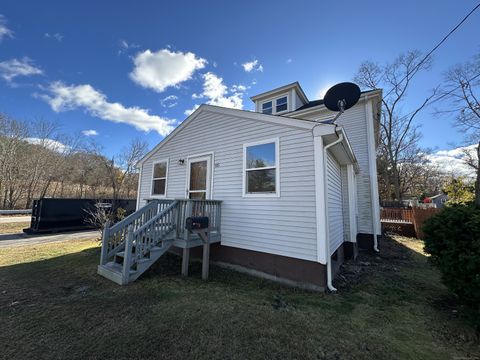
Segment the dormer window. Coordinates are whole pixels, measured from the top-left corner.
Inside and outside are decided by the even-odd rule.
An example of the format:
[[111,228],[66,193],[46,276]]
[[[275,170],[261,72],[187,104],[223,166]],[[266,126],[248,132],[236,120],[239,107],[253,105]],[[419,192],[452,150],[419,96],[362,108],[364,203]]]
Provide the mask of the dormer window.
[[262,104],[262,113],[267,114],[272,114],[272,101],[269,101]]
[[276,99],[276,113],[282,112],[287,110],[288,103],[287,105],[287,96],[285,96],[278,99]]
[[265,102],[261,103],[261,112],[264,114],[276,114],[284,112],[288,110],[288,96],[285,95],[277,98],[274,98]]

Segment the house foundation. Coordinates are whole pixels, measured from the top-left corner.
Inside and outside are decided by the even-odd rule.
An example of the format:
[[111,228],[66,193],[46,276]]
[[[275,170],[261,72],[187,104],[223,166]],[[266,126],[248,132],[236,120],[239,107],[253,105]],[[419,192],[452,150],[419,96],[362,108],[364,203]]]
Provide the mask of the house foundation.
[[[357,234],[357,239],[358,247],[359,249],[373,251],[374,247],[374,235],[372,234],[368,234],[361,233]],[[381,238],[381,235],[377,235],[377,240],[380,245]]]
[[[222,267],[228,268],[262,278],[288,285],[315,291],[325,291],[326,287],[326,266],[316,262],[249,250],[236,248],[222,245],[218,243],[211,245],[210,254],[210,261]],[[192,248],[190,255],[192,258],[199,259],[203,256],[200,248]],[[343,263],[343,250],[342,248],[341,257]]]

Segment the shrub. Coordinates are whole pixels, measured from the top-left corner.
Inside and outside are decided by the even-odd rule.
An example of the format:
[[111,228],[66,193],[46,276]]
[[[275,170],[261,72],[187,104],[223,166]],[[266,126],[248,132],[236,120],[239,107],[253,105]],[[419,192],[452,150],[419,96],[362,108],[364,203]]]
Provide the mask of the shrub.
[[424,222],[423,230],[425,234],[425,251],[431,255],[431,262],[440,270],[444,284],[455,294],[472,317],[477,327],[480,327],[480,210],[470,206],[454,206],[445,208],[442,212]]

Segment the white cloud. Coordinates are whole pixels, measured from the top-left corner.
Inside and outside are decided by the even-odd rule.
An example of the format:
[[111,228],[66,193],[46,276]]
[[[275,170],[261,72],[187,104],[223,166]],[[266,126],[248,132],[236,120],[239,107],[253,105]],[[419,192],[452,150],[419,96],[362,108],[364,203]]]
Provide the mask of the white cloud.
[[0,62],[0,76],[4,78],[8,82],[13,81],[16,77],[21,76],[43,75],[43,70],[36,66],[30,58],[25,57],[19,60],[15,58],[13,59]]
[[[204,81],[203,86],[203,90],[201,94],[193,94],[191,98],[196,99],[204,98],[207,99],[206,103],[212,105],[220,106],[229,108],[242,109],[243,107],[243,96],[247,87],[243,85],[233,85],[229,91],[228,87],[223,83],[223,79],[211,72],[201,75]],[[189,116],[200,106],[196,104],[193,108],[185,111],[185,115]]]
[[246,91],[247,89],[248,88],[244,85],[240,85],[242,84],[238,85],[233,85],[230,89],[230,91],[235,93],[236,92],[242,92],[242,93]]
[[47,38],[51,38],[57,40],[59,42],[61,42],[62,41],[64,37],[63,35],[59,33],[55,33],[51,34],[50,33],[46,33],[43,35]]
[[140,47],[140,45],[134,43],[130,43],[127,41],[123,39],[122,39],[119,41],[120,49],[118,52],[119,55],[127,51],[127,50],[136,49]]
[[31,144],[40,145],[48,149],[61,153],[65,152],[71,149],[71,147],[60,142],[56,140],[51,139],[29,138],[24,139]]
[[464,160],[465,156],[464,151],[465,150],[469,151],[475,154],[476,144],[468,146],[455,148],[451,150],[441,150],[427,156],[427,157],[431,163],[438,166],[442,170],[447,173],[453,174],[457,176],[474,176],[475,172],[472,168],[465,164]]
[[91,129],[87,130],[83,130],[82,133],[82,134],[88,137],[91,136],[96,136],[100,134],[96,131],[97,130]]
[[206,104],[214,105],[231,108],[242,109],[243,107],[243,92],[238,90],[233,92],[229,92],[227,86],[223,83],[223,79],[213,73],[209,72],[202,76],[204,80],[203,89],[202,95],[209,99]]
[[187,80],[191,79],[196,70],[204,68],[207,62],[205,59],[201,58],[190,52],[185,53],[181,52],[173,52],[167,49],[162,49],[156,52],[146,50],[137,54],[134,59],[134,68],[129,77],[136,83],[143,87],[152,89],[157,92],[162,92],[169,87],[174,87]]
[[13,38],[13,31],[8,28],[7,25],[7,21],[4,15],[0,14],[0,42],[5,38],[9,37],[12,38]]
[[195,106],[191,109],[185,110],[184,114],[187,116],[190,116],[193,112],[199,108],[199,105],[193,105]]
[[160,101],[160,102],[163,107],[170,108],[175,107],[177,104],[178,97],[174,95],[170,95],[161,100]]
[[61,82],[54,82],[47,88],[48,94],[38,95],[37,96],[48,102],[54,112],[60,112],[81,108],[85,109],[90,115],[106,120],[118,123],[124,123],[134,126],[137,130],[146,131],[154,130],[164,136],[173,130],[174,120],[166,119],[159,116],[150,114],[149,111],[138,107],[126,107],[119,103],[113,103],[108,101],[106,95],[98,91],[88,84],[80,85],[67,85]]
[[257,59],[254,60],[250,62],[243,63],[242,66],[246,72],[258,71],[263,72],[263,66],[260,64],[259,63]]

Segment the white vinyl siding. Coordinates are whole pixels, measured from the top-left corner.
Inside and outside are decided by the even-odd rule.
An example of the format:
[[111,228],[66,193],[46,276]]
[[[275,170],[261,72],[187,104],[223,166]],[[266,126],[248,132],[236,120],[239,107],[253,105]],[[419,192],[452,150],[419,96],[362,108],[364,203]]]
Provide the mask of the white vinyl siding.
[[327,186],[328,216],[328,220],[330,244],[330,255],[332,255],[344,241],[343,203],[342,192],[342,179],[340,166],[331,154],[327,151],[327,173],[328,181]]
[[345,240],[347,237],[349,241],[355,241],[356,239],[351,240],[349,234],[350,234],[349,213],[349,200],[348,195],[349,197],[348,188],[348,175],[346,166],[341,166],[341,170],[342,192],[342,202],[343,218],[344,226]]
[[[147,160],[143,165],[140,190],[140,206],[145,205],[145,199],[149,198],[149,182],[151,178],[152,164],[156,159],[170,158],[168,178],[167,198],[185,198],[186,190],[186,166],[179,164],[178,160],[187,159],[189,155],[214,152],[212,199],[222,200],[222,245],[275,254],[313,261],[317,260],[316,214],[315,197],[315,181],[312,131],[258,121],[235,116],[204,111]],[[278,138],[278,146],[280,173],[280,196],[267,198],[243,197],[243,145],[272,138]]]
[[[356,177],[357,187],[357,195],[358,213],[357,224],[359,233],[373,234],[372,219],[371,191],[369,170],[370,168],[367,135],[367,127],[365,106],[365,102],[362,101],[341,115],[337,121],[338,125],[344,127],[354,153],[358,162],[359,172]],[[295,116],[310,120],[323,120],[331,118],[335,115],[330,112],[321,111],[306,115],[299,115],[291,114]]]

